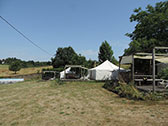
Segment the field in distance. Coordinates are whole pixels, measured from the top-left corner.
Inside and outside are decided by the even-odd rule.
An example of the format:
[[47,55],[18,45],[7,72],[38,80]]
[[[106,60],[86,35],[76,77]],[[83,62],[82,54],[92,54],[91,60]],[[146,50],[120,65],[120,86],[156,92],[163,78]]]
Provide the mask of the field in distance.
[[0,77],[16,76],[19,75],[26,75],[36,73],[41,72],[43,68],[52,68],[52,66],[47,66],[37,67],[23,68],[15,74],[14,73],[13,71],[9,71],[9,68],[8,70],[9,66],[7,65],[0,65]]

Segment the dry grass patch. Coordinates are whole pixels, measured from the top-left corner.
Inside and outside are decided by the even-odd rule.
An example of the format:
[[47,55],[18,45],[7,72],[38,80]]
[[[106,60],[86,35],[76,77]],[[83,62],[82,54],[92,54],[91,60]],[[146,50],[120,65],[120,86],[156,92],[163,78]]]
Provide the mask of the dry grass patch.
[[56,84],[56,81],[48,81],[44,82],[36,81],[27,81],[27,82],[10,85],[0,85],[0,125],[7,126],[43,126],[51,126],[55,125],[58,126],[62,125],[69,126],[69,125],[76,126],[99,126],[106,125],[104,126],[119,125],[129,126],[132,125],[150,125],[152,126],[159,125],[168,126],[168,119],[168,101],[145,103],[147,102],[128,100],[124,98],[119,98],[117,95],[102,88],[103,83],[87,82],[68,82],[62,85]]
[[25,75],[36,73],[37,73],[41,72],[44,67],[45,69],[48,68],[52,68],[52,66],[48,66],[38,67],[24,68],[23,68],[15,74],[13,73],[15,72],[9,71],[8,67],[9,69],[9,66],[7,65],[0,65],[0,77],[12,76]]

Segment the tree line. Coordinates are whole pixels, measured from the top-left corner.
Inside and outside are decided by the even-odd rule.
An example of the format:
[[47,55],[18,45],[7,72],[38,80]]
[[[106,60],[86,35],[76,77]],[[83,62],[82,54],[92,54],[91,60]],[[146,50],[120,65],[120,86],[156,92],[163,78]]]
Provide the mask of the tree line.
[[14,57],[11,58],[1,59],[0,60],[0,64],[10,65],[15,62],[18,62],[21,68],[35,67],[46,66],[51,65],[51,62],[50,61],[44,62],[30,60],[28,61],[24,61],[20,59],[18,59]]
[[57,49],[56,53],[54,58],[50,59],[52,60],[52,64],[54,68],[64,68],[66,64],[67,65],[80,65],[84,66],[88,68],[92,68],[101,63],[107,60],[111,61],[112,63],[117,64],[118,62],[113,55],[113,51],[112,48],[107,41],[103,41],[99,49],[98,57],[99,61],[89,59],[88,61],[86,58],[87,57],[80,55],[82,54],[77,54],[71,46],[62,48],[61,47]]

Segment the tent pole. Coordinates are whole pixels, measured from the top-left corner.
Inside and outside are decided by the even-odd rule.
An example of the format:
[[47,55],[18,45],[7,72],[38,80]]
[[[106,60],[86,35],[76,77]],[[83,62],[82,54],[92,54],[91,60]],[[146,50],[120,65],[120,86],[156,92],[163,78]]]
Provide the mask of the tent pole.
[[66,79],[66,66],[64,69],[64,79]]
[[118,80],[120,80],[120,70],[121,64],[121,60],[119,58],[119,71],[118,76]]
[[81,79],[83,77],[82,73],[82,69],[80,67],[81,71]]
[[134,54],[132,54],[132,81],[134,85]]

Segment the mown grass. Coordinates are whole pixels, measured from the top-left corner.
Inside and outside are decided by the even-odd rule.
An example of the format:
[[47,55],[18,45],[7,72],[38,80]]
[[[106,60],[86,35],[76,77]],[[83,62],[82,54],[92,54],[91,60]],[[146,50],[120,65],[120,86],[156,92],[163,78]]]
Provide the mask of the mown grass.
[[41,72],[43,68],[52,68],[52,66],[48,66],[38,67],[24,68],[23,68],[15,74],[13,73],[15,72],[9,71],[8,67],[10,66],[6,65],[0,65],[0,77],[16,76],[21,75],[26,75],[36,73],[40,73]]
[[0,85],[0,125],[7,126],[58,126],[62,125],[69,126],[69,125],[76,126],[83,126],[90,125],[88,126],[117,125],[122,125],[126,126],[135,125],[162,125],[168,126],[168,119],[168,101],[148,102],[128,100],[124,98],[120,98],[115,94],[106,90],[102,87],[104,83],[88,82],[64,82],[60,84],[55,81],[27,81],[20,83],[5,85]]

